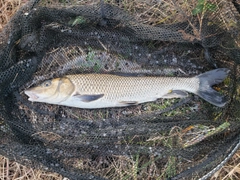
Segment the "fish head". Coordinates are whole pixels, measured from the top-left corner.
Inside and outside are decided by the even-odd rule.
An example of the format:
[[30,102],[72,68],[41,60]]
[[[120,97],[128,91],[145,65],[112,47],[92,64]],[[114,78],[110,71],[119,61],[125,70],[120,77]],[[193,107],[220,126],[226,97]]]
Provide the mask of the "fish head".
[[67,78],[55,78],[57,79],[47,80],[45,81],[41,84],[35,87],[25,90],[24,92],[28,97],[29,95],[29,101],[38,102],[44,102],[52,104],[56,104],[66,99],[71,95],[75,88],[72,82]]

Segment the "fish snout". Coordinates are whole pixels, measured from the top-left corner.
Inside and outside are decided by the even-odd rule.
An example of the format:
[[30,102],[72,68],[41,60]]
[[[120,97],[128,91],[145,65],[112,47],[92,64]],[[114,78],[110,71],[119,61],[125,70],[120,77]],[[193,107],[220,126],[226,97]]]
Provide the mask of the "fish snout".
[[25,90],[24,92],[28,97],[29,95],[29,99],[27,100],[32,101],[36,101],[39,97],[34,93],[30,90]]

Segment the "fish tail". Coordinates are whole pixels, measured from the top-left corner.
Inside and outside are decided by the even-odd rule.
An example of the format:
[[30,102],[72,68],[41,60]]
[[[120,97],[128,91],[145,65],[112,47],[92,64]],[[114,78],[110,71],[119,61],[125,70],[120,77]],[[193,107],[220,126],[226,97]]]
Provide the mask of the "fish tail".
[[221,68],[213,70],[212,70],[202,74],[198,75],[197,77],[199,80],[199,88],[196,93],[199,96],[210,103],[219,107],[223,107],[227,102],[227,98],[218,92],[216,91],[211,87],[212,85],[220,83],[227,77],[230,70],[226,68]]

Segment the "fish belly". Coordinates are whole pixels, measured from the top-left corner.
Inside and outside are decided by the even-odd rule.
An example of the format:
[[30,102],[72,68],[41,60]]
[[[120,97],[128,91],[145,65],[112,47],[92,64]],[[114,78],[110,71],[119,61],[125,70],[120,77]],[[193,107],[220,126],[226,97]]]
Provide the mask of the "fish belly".
[[87,109],[105,108],[110,107],[118,107],[129,106],[123,103],[122,104],[117,102],[118,101],[110,101],[105,99],[101,99],[89,102],[87,102],[79,101],[79,99],[72,97],[71,97],[65,101],[60,104],[61,105],[67,106],[80,108]]
[[122,107],[126,106],[135,105],[146,102],[154,101],[158,99],[158,98],[156,95],[155,97],[151,97],[139,98],[138,99],[136,98],[131,101],[129,99],[126,101],[122,101],[122,99],[110,100],[105,98],[96,100],[95,101],[87,102],[79,101],[79,99],[77,98],[71,97],[64,101],[59,104],[60,105],[68,106],[73,107],[88,109],[102,108],[113,107]]

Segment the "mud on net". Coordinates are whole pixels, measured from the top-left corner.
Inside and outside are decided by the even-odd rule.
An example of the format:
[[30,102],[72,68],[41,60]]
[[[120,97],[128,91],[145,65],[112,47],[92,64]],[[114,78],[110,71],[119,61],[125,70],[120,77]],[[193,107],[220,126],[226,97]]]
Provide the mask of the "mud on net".
[[[1,119],[0,130],[1,136],[0,153],[19,162],[28,166],[57,172],[70,179],[207,179],[227,161],[239,147],[239,119],[240,115],[239,104],[239,65],[240,59],[239,42],[239,4],[235,1],[196,1],[191,0],[183,1],[127,1],[49,1],[30,1],[19,10],[0,35],[0,85],[0,97]],[[220,84],[214,87],[218,91],[228,97],[228,103],[223,109],[212,105],[193,94],[183,99],[160,99],[156,101],[127,107],[95,109],[89,110],[27,101],[27,96],[22,92],[27,88],[37,85],[46,80],[70,74],[85,73],[124,74],[138,76],[165,76],[188,77],[197,75],[206,71],[222,67],[231,69],[229,76]]]

